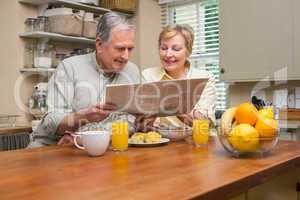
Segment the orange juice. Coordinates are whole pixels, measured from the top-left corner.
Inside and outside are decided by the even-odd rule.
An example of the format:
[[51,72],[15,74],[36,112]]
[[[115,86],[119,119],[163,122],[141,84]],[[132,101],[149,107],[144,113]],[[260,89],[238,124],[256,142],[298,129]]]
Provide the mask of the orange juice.
[[128,149],[128,123],[126,122],[113,122],[112,125],[112,149],[115,151],[124,151]]
[[209,136],[209,121],[206,119],[202,119],[200,120],[193,120],[192,135],[193,141],[196,147],[207,145]]

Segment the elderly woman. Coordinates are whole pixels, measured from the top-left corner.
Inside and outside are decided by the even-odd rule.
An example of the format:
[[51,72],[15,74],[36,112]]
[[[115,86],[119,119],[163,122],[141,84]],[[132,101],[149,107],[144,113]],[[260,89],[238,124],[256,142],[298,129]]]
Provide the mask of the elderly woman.
[[[210,119],[213,122],[215,122],[215,115],[214,117],[216,99],[215,80],[210,72],[196,68],[191,66],[188,59],[192,52],[194,37],[193,31],[191,27],[186,25],[172,25],[164,28],[160,34],[158,42],[159,42],[159,50],[161,65],[161,67],[148,68],[142,72],[143,78],[146,82],[165,80],[179,79],[200,78],[208,78],[208,81],[196,105],[193,109],[192,112],[177,116],[161,117],[155,119],[157,123],[167,125],[181,126],[185,124],[191,125],[193,119],[206,118]],[[146,120],[141,118],[140,123],[138,126],[143,128],[148,125],[153,123],[154,118]]]

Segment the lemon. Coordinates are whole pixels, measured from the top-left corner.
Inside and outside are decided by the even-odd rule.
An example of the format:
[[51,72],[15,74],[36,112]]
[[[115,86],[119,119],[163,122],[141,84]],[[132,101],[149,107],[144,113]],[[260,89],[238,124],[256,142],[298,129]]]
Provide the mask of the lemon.
[[274,115],[273,110],[271,106],[270,106],[266,108],[264,108],[259,110],[258,112],[260,116],[264,116],[271,119],[274,119]]
[[230,133],[228,140],[233,147],[235,149],[241,152],[252,152],[256,150],[259,146],[259,134],[257,130],[252,126],[248,124],[240,124],[235,127],[234,127]]
[[255,128],[258,132],[261,138],[262,137],[271,138],[276,136],[278,128],[278,123],[277,121],[273,119],[263,115],[259,115],[257,123],[256,122]]

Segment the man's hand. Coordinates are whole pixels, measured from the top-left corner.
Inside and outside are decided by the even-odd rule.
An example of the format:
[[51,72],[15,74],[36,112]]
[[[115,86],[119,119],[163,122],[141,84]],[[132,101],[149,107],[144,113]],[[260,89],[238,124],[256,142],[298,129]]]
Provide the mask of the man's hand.
[[116,111],[117,107],[117,106],[111,103],[98,103],[98,104],[90,106],[77,112],[77,115],[79,115],[81,119],[84,119],[88,121],[89,122],[98,122],[104,120],[110,114],[115,111]]
[[153,127],[153,124],[156,119],[156,117],[155,116],[151,116],[147,117],[144,115],[136,115],[135,124],[136,130],[139,131],[148,132],[146,131],[151,131]]
[[98,122],[103,120],[111,113],[117,110],[117,106],[111,103],[98,103],[98,104],[90,106],[86,108],[82,109],[75,113],[72,113],[64,118],[58,127],[57,134],[60,135],[64,135],[66,131],[76,131],[79,127],[91,122]]
[[57,145],[64,146],[69,146],[74,145],[74,138],[73,136],[69,134],[65,134],[59,141],[57,144]]

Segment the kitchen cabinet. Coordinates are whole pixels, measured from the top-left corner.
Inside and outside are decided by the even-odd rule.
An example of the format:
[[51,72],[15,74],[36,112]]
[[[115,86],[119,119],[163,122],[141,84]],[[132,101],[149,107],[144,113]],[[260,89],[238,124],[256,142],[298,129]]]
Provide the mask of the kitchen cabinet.
[[[227,81],[258,81],[263,79],[274,80],[288,80],[300,78],[300,71],[299,66],[296,71],[296,63],[300,64],[300,59],[293,61],[293,57],[296,57],[295,50],[299,50],[300,46],[299,40],[299,36],[296,36],[296,31],[299,35],[300,26],[295,26],[295,34],[293,31],[293,25],[299,18],[300,14],[296,12],[300,5],[299,1],[295,0],[229,0],[219,0],[220,12],[220,34],[220,57],[221,79]],[[294,39],[298,39],[298,44],[293,47]]]
[[298,196],[299,195],[296,189],[296,186],[300,179],[300,175],[299,168],[295,170],[286,171],[286,173],[280,175],[263,184],[256,186],[250,189],[245,193],[238,196],[234,198],[229,199],[231,200],[248,200],[269,199],[275,200],[290,199],[294,199],[296,200]]
[[300,5],[300,1],[298,0],[293,0],[293,5],[292,3],[293,11],[293,24],[294,22],[293,31],[293,40],[294,38],[293,47],[293,68],[292,70],[294,75],[294,79],[300,79],[300,56],[299,58],[300,52],[300,11],[299,13]]

